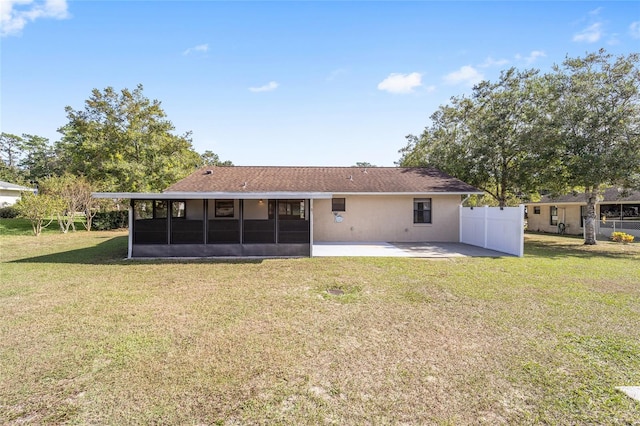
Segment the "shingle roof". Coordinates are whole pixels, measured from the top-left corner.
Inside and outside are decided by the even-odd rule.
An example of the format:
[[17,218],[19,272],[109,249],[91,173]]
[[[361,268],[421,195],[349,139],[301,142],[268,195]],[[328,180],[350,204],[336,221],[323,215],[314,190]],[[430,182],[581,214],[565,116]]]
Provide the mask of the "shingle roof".
[[[631,202],[640,202],[640,191],[624,191],[620,190],[616,187],[611,187],[604,190],[602,194],[603,197],[600,203]],[[574,193],[553,197],[546,195],[541,198],[540,202],[532,203],[530,204],[550,204],[573,203],[582,203],[586,204],[586,201],[584,192],[574,192]]]
[[166,189],[165,192],[299,192],[352,193],[445,193],[449,192],[460,193],[482,193],[478,189],[435,169],[421,168],[375,167],[368,168],[352,167],[288,167],[220,166],[218,167],[204,167]]
[[3,181],[0,181],[0,189],[10,190],[19,191],[31,191],[34,189],[29,188],[19,185]]

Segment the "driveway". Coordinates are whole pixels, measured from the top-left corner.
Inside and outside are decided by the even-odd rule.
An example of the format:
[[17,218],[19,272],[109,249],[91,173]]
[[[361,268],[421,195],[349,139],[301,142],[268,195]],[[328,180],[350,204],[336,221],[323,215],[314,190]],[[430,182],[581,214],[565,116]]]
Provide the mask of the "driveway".
[[495,257],[512,256],[508,254],[461,243],[400,243],[378,242],[333,242],[329,243],[319,242],[314,242],[313,247],[313,257],[351,256],[364,257],[399,257],[432,258],[477,257]]

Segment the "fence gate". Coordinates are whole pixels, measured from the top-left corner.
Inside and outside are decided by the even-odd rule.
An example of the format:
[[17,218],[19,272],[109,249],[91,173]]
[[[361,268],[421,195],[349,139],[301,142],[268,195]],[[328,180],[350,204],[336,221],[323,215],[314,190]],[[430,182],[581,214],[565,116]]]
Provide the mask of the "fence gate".
[[522,257],[524,249],[524,204],[517,207],[507,207],[503,208],[495,207],[460,207],[460,242]]

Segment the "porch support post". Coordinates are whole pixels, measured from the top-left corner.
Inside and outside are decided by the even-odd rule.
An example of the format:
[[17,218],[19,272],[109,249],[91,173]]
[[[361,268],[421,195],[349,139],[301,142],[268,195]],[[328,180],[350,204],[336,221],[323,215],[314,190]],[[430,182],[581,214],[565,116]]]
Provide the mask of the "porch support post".
[[166,200],[166,206],[167,212],[166,210],[167,219],[166,217],[167,223],[167,244],[171,246],[172,240],[171,242],[172,231],[171,233],[172,223],[172,207],[173,201],[171,200]]
[[128,235],[128,246],[127,259],[131,259],[132,257],[133,234],[134,230],[134,224],[133,220],[134,214],[133,215],[134,210],[133,206],[134,204],[134,200],[132,199],[129,206],[128,211],[129,232]]
[[313,199],[309,199],[308,215],[309,221],[309,234],[310,232],[309,239],[309,256],[313,258]]
[[239,199],[239,224],[240,240],[240,244],[244,244],[244,214],[243,210],[244,204],[243,199]]
[[275,204],[274,219],[275,217],[274,224],[274,231],[273,231],[275,234],[274,238],[275,244],[278,244],[279,242],[279,200],[276,200]]
[[204,244],[208,244],[208,199],[203,199],[202,201],[203,215],[203,238]]

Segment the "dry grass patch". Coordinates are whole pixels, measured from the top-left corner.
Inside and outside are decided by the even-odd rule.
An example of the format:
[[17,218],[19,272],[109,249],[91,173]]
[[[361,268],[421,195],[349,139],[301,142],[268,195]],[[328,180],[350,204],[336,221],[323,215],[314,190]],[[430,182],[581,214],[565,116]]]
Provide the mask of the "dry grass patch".
[[589,250],[572,241],[543,236],[528,236],[525,258],[432,260],[369,258],[286,259],[257,261],[122,261],[127,249],[125,233],[80,233],[63,236],[0,237],[0,422],[9,424],[72,423],[112,424],[133,423],[197,424],[527,424],[632,424],[637,421],[638,403],[614,390],[614,386],[640,384],[640,267],[640,252],[635,244],[626,248],[605,244]]

